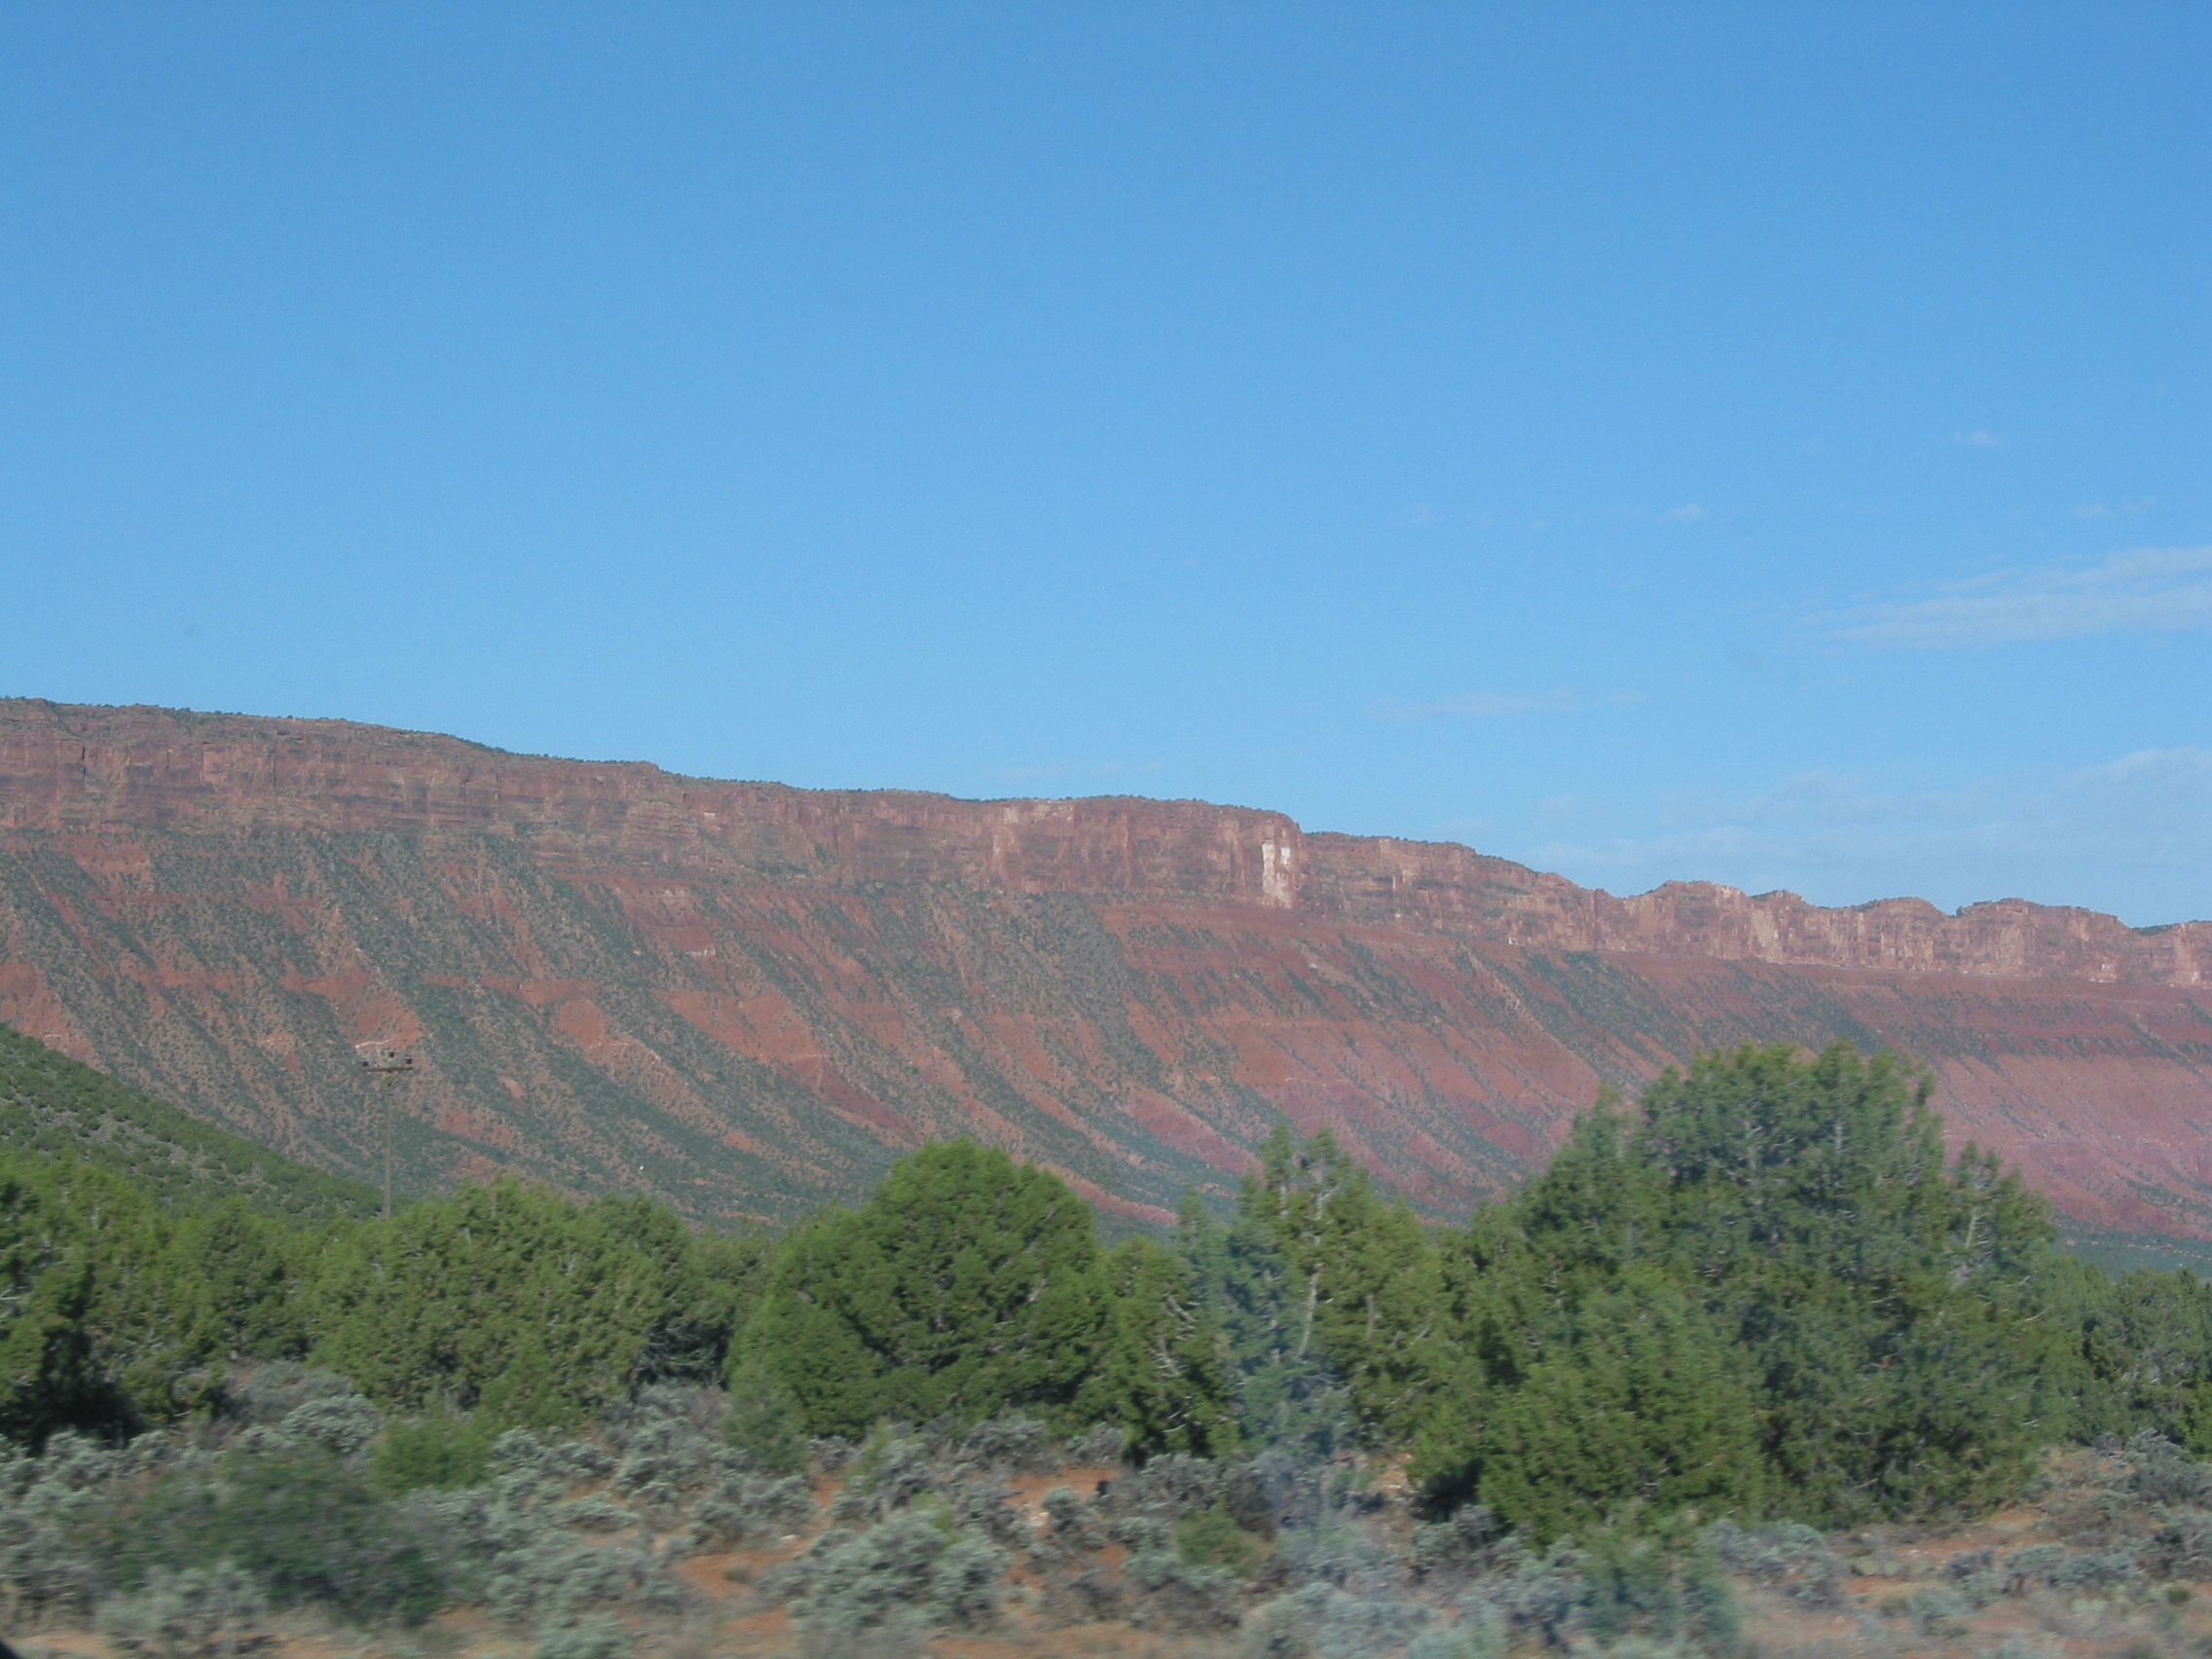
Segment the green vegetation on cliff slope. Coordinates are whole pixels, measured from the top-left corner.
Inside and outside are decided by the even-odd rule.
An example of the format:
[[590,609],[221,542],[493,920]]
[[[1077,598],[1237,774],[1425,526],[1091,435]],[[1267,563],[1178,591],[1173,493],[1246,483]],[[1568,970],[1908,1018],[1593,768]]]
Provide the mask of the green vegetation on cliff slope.
[[79,1161],[128,1177],[163,1204],[198,1207],[235,1195],[269,1212],[307,1222],[376,1214],[379,1198],[369,1187],[311,1168],[236,1135],[213,1128],[5,1025],[0,1025],[0,1150]]

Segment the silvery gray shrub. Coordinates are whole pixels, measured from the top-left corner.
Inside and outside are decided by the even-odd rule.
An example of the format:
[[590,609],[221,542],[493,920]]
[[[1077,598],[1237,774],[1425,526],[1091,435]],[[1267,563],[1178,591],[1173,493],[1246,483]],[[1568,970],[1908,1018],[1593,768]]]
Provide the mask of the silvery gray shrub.
[[272,1640],[263,1627],[267,1611],[266,1598],[251,1577],[224,1562],[208,1569],[171,1572],[156,1567],[138,1592],[107,1599],[98,1610],[97,1631],[112,1647],[150,1659],[232,1659]]

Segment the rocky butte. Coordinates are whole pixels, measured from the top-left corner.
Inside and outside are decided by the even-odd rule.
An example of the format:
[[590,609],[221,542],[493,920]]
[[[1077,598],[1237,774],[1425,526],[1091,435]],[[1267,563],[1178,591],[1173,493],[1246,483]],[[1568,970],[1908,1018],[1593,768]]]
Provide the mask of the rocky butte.
[[[1836,909],[1692,882],[1622,899],[1460,847],[1310,832],[1271,812],[1134,798],[974,802],[916,793],[807,791],[501,753],[451,738],[341,722],[0,701],[0,1019],[214,1122],[341,1172],[376,1178],[388,1123],[404,1190],[508,1168],[578,1191],[648,1190],[701,1219],[779,1218],[866,1188],[898,1153],[927,1138],[971,1132],[1063,1172],[1086,1196],[1128,1219],[1161,1220],[1186,1184],[1229,1185],[1276,1118],[1333,1130],[1425,1211],[1452,1217],[1529,1168],[1605,1081],[1632,1088],[1672,1059],[1744,1040],[1892,1047],[1935,1068],[1953,1137],[2000,1148],[2082,1226],[2212,1237],[2212,923],[2131,930],[2108,915],[2002,900],[1949,915],[1912,899]],[[361,1044],[410,1045],[424,1064],[380,1097],[355,1062]]]

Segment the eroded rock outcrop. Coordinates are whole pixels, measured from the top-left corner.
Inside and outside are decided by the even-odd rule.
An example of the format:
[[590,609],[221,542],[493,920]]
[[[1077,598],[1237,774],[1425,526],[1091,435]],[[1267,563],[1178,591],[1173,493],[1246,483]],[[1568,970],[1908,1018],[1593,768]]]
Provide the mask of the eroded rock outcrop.
[[[1276,1114],[1335,1128],[1425,1208],[1452,1213],[1519,1173],[1607,1079],[1631,1088],[1673,1057],[1741,1039],[1891,1044],[1937,1068],[1954,1134],[2001,1147],[2085,1223],[2212,1236],[2212,924],[2133,931],[2109,916],[2003,900],[1949,916],[1915,899],[1839,909],[1690,882],[1620,899],[1461,847],[1306,832],[1279,813],[1133,798],[979,802],[907,792],[814,792],[493,752],[455,739],[343,723],[0,701],[0,1017],[226,1125],[352,1173],[374,1166],[387,1107],[416,1184],[511,1166],[582,1190],[647,1186],[700,1216],[780,1215],[866,1185],[898,1151],[927,1136],[971,1131],[1059,1168],[1109,1208],[1156,1219],[1186,1182],[1230,1182]],[[419,1045],[424,1073],[380,1100],[356,1071],[353,1047],[374,1041]]]

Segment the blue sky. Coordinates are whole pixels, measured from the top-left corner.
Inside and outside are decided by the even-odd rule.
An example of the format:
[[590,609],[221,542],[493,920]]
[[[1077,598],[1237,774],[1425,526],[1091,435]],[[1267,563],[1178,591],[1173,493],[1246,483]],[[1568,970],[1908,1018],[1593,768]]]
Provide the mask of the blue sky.
[[1843,903],[1912,892],[1948,906],[2009,895],[2115,910],[2137,925],[2212,915],[2211,11],[2199,5],[1066,6],[187,6],[0,9],[0,694],[356,719],[710,775],[997,794],[1144,793],[1278,807],[1313,828],[1464,841],[1624,893],[1693,877]]

